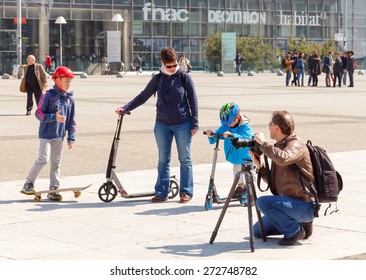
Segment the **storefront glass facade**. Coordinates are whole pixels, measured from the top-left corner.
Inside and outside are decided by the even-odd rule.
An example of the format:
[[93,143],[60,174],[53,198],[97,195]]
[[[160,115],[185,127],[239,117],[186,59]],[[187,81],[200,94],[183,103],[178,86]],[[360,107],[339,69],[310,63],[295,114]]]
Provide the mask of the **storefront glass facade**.
[[[84,71],[92,62],[98,62],[107,51],[107,31],[121,30],[121,56],[126,65],[130,64],[133,54],[138,53],[143,59],[143,69],[155,70],[160,66],[159,53],[163,46],[173,46],[178,53],[184,52],[189,57],[195,70],[205,70],[207,64],[205,60],[205,41],[207,36],[219,32],[235,32],[240,36],[263,36],[271,39],[273,46],[286,50],[286,41],[291,37],[300,37],[303,33],[310,42],[321,43],[329,39],[334,39],[336,34],[343,34],[343,40],[336,43],[340,51],[346,43],[346,49],[353,49],[359,58],[365,56],[366,44],[366,1],[362,0],[23,0],[21,9],[22,23],[22,62],[30,52],[36,55],[39,61],[44,62],[46,53],[50,54],[58,65],[60,54],[60,26],[54,23],[57,17],[62,16],[68,21],[62,27],[63,63],[76,71]],[[10,72],[13,64],[17,64],[17,0],[0,0],[0,72]],[[122,15],[124,22],[112,22],[111,18],[118,13]]]

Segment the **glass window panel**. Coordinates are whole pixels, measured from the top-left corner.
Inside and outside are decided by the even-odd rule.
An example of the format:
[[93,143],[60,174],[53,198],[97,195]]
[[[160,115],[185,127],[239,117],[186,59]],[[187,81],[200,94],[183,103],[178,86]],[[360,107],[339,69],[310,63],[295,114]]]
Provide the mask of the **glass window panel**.
[[208,0],[208,7],[211,9],[225,9],[225,0]]
[[189,49],[189,43],[188,39],[184,38],[180,38],[182,39],[173,39],[173,46],[172,46],[177,52],[181,52],[188,53]]
[[207,7],[207,0],[191,0],[191,8],[200,7],[200,8],[203,7]]
[[110,21],[112,18],[112,11],[110,10],[93,10],[93,20],[99,20]]
[[201,9],[193,8],[195,9],[191,9],[191,11],[189,15],[190,21],[192,23],[205,23],[207,20],[207,9]]
[[90,20],[91,18],[91,10],[87,9],[83,10],[79,9],[72,9],[71,12],[71,17],[74,21],[75,19],[86,20]]
[[153,27],[153,36],[169,36],[170,34],[170,24],[168,23],[158,23],[154,22]]
[[207,25],[205,24],[190,24],[191,28],[190,34],[191,38],[193,36],[198,36],[203,37],[207,36]]
[[189,36],[189,34],[188,27],[189,27],[188,23],[174,23],[172,26],[172,36],[180,36],[184,35]]

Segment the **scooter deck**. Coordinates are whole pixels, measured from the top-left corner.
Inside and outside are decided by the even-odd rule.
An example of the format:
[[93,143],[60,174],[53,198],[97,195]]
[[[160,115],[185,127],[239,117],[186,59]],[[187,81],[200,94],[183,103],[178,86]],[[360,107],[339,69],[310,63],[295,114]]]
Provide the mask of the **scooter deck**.
[[127,199],[134,198],[149,197],[149,196],[153,197],[155,194],[155,192],[144,192],[146,193],[142,193],[130,194],[122,195],[122,197]]
[[77,198],[81,195],[81,191],[82,191],[92,186],[94,184],[90,184],[84,187],[64,188],[62,188],[54,190],[47,190],[37,191],[33,194],[29,194],[25,193],[22,191],[19,192],[22,193],[26,195],[33,195],[34,197],[34,201],[40,201],[42,193],[43,194],[57,193],[70,191],[74,192],[74,197]]

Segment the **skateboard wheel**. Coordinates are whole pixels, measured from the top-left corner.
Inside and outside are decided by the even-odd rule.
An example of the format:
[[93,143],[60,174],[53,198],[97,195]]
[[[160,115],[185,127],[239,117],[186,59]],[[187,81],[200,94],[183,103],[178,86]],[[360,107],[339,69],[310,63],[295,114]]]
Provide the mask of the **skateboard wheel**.
[[41,200],[41,196],[38,195],[34,197],[34,201],[37,202],[39,202]]
[[75,199],[76,198],[80,197],[81,193],[80,191],[75,191],[74,194]]

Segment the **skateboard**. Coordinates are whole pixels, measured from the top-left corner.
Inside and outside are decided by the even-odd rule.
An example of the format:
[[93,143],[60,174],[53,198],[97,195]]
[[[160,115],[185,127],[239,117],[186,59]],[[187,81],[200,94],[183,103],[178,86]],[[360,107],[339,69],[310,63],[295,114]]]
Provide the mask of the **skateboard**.
[[84,187],[65,188],[61,188],[56,190],[47,190],[37,191],[33,194],[27,194],[22,191],[19,191],[22,193],[26,195],[34,195],[34,200],[35,202],[39,202],[41,200],[41,196],[42,194],[57,193],[71,191],[74,193],[74,197],[77,198],[81,195],[81,191],[82,191],[88,188],[94,184],[90,184]]

